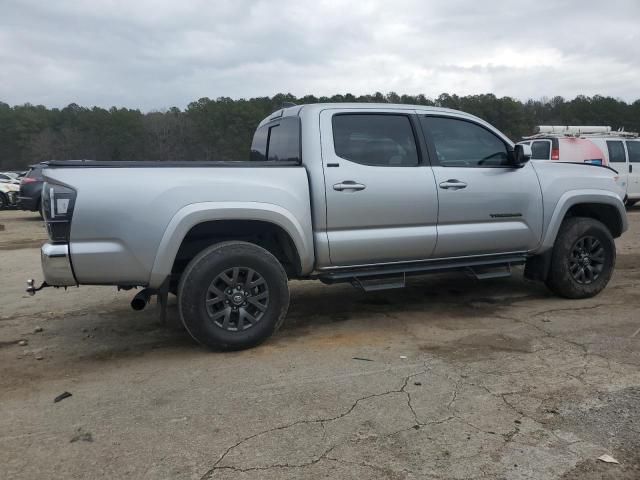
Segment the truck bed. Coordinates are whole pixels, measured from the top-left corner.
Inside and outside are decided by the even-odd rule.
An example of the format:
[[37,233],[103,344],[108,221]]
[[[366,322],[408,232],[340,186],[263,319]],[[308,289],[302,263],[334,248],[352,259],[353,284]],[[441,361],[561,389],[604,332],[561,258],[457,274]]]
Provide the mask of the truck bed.
[[79,283],[157,286],[154,282],[170,273],[181,240],[196,223],[232,218],[240,220],[271,220],[292,233],[306,270],[313,267],[313,246],[309,184],[306,169],[295,162],[129,162],[49,161],[43,170],[45,181],[61,183],[76,190],[77,194],[70,232],[69,250],[74,272]]

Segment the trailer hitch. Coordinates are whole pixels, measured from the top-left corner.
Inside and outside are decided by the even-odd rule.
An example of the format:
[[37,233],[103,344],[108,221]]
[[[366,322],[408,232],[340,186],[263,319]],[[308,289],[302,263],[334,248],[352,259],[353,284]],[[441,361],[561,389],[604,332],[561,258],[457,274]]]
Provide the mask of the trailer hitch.
[[30,279],[28,280],[27,281],[27,286],[26,291],[30,296],[34,296],[36,292],[37,292],[49,286],[46,281],[43,281],[41,285],[40,286],[36,288],[34,279]]

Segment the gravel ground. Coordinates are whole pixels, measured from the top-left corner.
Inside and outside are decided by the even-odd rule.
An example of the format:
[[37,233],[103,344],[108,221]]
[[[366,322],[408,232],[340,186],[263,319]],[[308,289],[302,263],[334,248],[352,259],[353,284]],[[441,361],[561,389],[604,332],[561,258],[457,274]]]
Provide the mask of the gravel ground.
[[[618,265],[610,286],[596,298],[576,302],[552,297],[543,286],[523,280],[519,271],[510,279],[478,281],[459,274],[412,279],[407,289],[366,294],[345,286],[292,282],[292,302],[289,318],[281,332],[261,347],[237,353],[211,353],[195,345],[178,326],[175,301],[170,300],[170,326],[159,325],[154,308],[135,313],[128,307],[132,294],[109,287],[85,287],[62,290],[47,289],[32,298],[23,293],[26,278],[41,279],[38,248],[46,234],[36,213],[0,211],[0,293],[0,479],[62,478],[233,479],[330,478],[453,479],[497,478],[514,479],[640,479],[640,303],[640,208],[629,211],[630,229],[618,242]],[[621,464],[606,464],[596,459],[604,453],[614,456]],[[54,399],[65,391],[73,395],[56,403]]]

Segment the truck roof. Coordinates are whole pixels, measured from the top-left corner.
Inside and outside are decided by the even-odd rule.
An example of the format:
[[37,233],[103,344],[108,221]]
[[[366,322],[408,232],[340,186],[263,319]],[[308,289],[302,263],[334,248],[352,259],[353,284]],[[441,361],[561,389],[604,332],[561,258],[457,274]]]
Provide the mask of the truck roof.
[[434,113],[447,113],[476,120],[489,125],[485,121],[480,118],[465,112],[458,110],[433,106],[404,104],[382,103],[316,103],[312,104],[305,104],[286,107],[275,111],[262,121],[259,126],[280,117],[287,116],[299,116],[303,110],[312,113],[318,113],[323,110],[335,108],[348,109],[358,109],[387,110],[391,109],[396,110],[413,110],[426,111]]

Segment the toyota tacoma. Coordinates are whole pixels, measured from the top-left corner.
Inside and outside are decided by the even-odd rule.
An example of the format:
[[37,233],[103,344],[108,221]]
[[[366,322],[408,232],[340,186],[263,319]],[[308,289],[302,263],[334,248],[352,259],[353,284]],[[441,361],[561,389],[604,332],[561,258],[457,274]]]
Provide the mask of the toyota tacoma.
[[[113,285],[126,289],[142,287],[132,301],[133,308],[143,308],[153,294],[164,307],[168,293],[176,294],[181,323],[195,340],[213,349],[239,349],[255,346],[273,334],[284,322],[289,302],[288,279],[318,279],[326,283],[348,282],[367,291],[404,286],[407,276],[454,270],[465,271],[481,279],[508,276],[513,266],[523,264],[525,277],[545,282],[551,291],[566,298],[587,298],[598,294],[610,280],[617,256],[614,242],[628,227],[616,171],[602,166],[544,161],[530,163],[531,147],[513,144],[508,137],[483,120],[463,112],[432,107],[384,104],[315,104],[282,108],[261,122],[253,138],[249,160],[240,162],[136,162],[50,161],[43,166],[42,208],[50,240],[41,249],[44,286]],[[27,290],[34,294],[38,289],[31,280]]]

